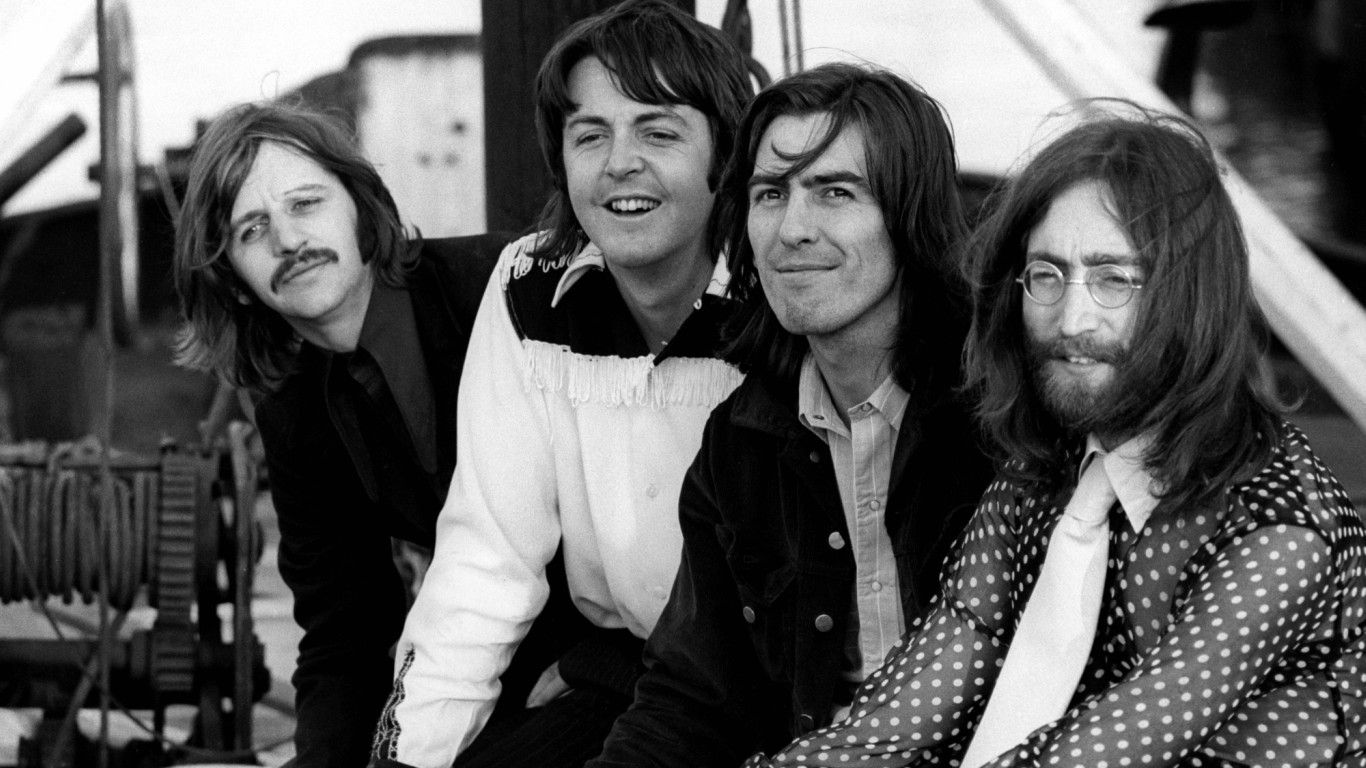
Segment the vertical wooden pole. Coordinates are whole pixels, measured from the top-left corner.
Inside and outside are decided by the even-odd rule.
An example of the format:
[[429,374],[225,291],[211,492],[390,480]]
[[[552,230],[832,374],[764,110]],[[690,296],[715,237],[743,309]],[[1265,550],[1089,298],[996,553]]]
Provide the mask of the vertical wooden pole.
[[[617,0],[481,0],[485,106],[484,113],[487,213],[488,229],[519,232],[533,225],[552,188],[536,138],[534,122],[533,93],[535,75],[543,58],[557,37],[569,24],[615,5]],[[675,5],[695,14],[695,0],[674,0]]]

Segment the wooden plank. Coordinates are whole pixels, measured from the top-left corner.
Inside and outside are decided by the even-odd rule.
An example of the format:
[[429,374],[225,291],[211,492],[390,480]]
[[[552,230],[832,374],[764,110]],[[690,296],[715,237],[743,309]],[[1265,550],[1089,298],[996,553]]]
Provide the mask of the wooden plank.
[[[1276,334],[1360,427],[1366,431],[1366,312],[1273,212],[1222,156],[1226,187],[1240,215],[1249,246],[1253,289]],[[1119,56],[1067,0],[978,0],[1008,30],[1062,91],[1074,99],[1102,96],[1123,97],[1153,108],[1174,112],[1178,111],[1167,97]]]
[[0,138],[0,167],[7,165],[22,147],[9,140],[21,135],[37,106],[56,85],[71,62],[91,38],[95,30],[94,4],[79,0],[28,0],[0,25],[0,72],[5,73],[0,79]]

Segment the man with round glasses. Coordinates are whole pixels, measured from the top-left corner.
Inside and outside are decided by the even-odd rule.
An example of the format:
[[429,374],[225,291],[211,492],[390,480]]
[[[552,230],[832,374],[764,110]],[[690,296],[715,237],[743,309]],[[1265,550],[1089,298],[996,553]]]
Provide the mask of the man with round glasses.
[[995,766],[1362,765],[1366,751],[1366,528],[1340,485],[1297,428],[1284,420],[1264,358],[1265,324],[1249,288],[1247,251],[1238,220],[1207,142],[1184,120],[1134,109],[1138,114],[1099,117],[1070,130],[1037,155],[1003,194],[977,236],[971,264],[976,292],[965,361],[980,423],[999,449],[1002,466],[949,560],[937,601],[857,692],[848,720],[806,735],[772,758],[755,757],[750,765],[836,766],[850,764]]

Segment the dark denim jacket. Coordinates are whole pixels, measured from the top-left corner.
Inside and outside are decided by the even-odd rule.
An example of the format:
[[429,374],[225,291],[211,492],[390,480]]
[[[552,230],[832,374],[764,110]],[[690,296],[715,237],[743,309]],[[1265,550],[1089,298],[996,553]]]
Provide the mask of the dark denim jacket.
[[[847,528],[827,445],[798,422],[795,382],[780,387],[751,376],[712,413],[697,458],[685,478],[679,506],[685,549],[671,599],[648,643],[645,656],[648,671],[637,687],[635,705],[618,721],[595,766],[732,766],[759,749],[771,750],[829,721],[843,663],[845,630],[855,570]],[[906,620],[919,616],[937,590],[939,570],[953,540],[965,524],[991,475],[964,408],[948,397],[930,403],[912,398],[895,448],[886,521],[895,553]]]

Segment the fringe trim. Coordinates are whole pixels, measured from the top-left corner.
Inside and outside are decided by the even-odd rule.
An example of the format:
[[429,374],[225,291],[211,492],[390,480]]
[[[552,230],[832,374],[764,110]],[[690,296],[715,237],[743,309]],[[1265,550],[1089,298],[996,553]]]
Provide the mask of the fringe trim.
[[553,259],[536,258],[529,253],[538,246],[543,233],[529,234],[517,242],[515,251],[499,265],[500,280],[504,291],[512,279],[519,279],[530,273],[533,268],[538,267],[545,273],[564,267],[572,260],[573,254]]
[[741,382],[743,375],[729,363],[713,358],[669,358],[656,367],[651,356],[628,358],[586,355],[573,352],[566,346],[528,340],[523,343],[527,353],[523,384],[528,391],[534,388],[549,393],[563,392],[573,406],[591,403],[613,406],[648,406],[655,408],[674,406],[699,406],[711,408],[726,398]]
[[405,655],[403,664],[396,676],[393,689],[379,720],[372,744],[372,757],[378,759],[397,760],[398,745],[401,729],[394,710],[402,703],[406,695],[404,688],[404,677],[414,661],[415,654],[413,649],[409,648]]

